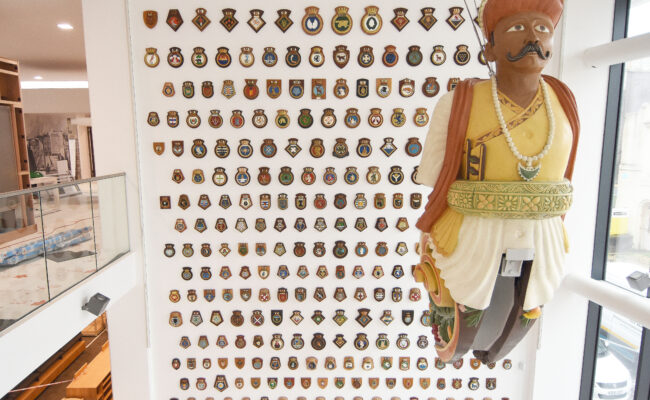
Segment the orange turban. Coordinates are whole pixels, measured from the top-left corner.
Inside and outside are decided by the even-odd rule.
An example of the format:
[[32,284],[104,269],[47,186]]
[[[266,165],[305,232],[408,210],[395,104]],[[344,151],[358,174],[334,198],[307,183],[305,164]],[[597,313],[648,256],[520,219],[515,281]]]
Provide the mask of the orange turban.
[[484,0],[479,11],[479,19],[481,27],[486,38],[488,39],[499,21],[504,18],[510,16],[523,12],[537,12],[545,14],[553,21],[554,25],[557,25],[563,10],[563,0]]

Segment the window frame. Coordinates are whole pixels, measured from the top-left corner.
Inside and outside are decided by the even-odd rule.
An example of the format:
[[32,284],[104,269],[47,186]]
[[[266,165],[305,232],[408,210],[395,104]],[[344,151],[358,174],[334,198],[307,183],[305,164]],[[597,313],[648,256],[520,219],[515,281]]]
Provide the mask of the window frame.
[[[618,145],[620,121],[620,115],[625,68],[624,62],[610,66],[602,151],[593,255],[591,278],[597,280],[605,280],[605,273],[607,260],[610,220]],[[597,348],[600,326],[602,307],[590,300],[588,305],[582,373],[579,400],[592,400],[597,356]],[[643,327],[637,371],[634,400],[650,400],[650,338],[648,329]],[[612,41],[624,39],[627,35],[629,10],[631,5],[631,0],[615,0],[614,11]]]

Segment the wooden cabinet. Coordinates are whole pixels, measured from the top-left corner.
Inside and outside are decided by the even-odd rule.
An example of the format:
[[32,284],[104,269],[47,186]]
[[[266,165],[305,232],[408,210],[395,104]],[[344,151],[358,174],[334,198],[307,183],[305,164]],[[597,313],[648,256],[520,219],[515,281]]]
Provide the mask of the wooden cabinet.
[[[19,77],[19,67],[18,62],[6,59],[0,57],[0,193],[30,188],[30,177],[29,160]],[[0,244],[11,241],[36,231],[37,227],[34,219],[33,200],[31,196],[22,196],[21,198],[5,199],[0,199]]]

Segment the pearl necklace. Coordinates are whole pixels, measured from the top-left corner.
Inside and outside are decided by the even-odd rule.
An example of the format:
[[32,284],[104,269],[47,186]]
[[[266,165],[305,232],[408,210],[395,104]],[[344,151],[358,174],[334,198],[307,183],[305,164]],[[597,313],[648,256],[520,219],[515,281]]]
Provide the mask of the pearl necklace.
[[[546,143],[541,152],[533,156],[525,156],[520,153],[514,143],[502,112],[501,106],[498,97],[496,75],[491,75],[492,87],[492,96],[494,105],[501,130],[505,136],[508,145],[513,155],[519,160],[518,167],[518,171],[521,178],[527,181],[532,181],[538,175],[541,168],[541,159],[547,154],[551,147],[555,131],[555,120],[551,105],[547,86],[544,80],[540,76],[540,84],[542,91],[548,118],[549,125],[549,129]],[[538,162],[537,166],[533,167],[533,162]],[[521,165],[523,161],[526,165]]]

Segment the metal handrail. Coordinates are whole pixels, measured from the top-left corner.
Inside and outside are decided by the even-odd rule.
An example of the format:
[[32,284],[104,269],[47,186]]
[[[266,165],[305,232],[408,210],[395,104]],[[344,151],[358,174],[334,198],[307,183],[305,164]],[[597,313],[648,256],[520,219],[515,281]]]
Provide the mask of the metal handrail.
[[43,186],[20,190],[0,193],[0,199],[16,196],[24,195],[42,191],[49,190],[77,185],[92,182],[113,178],[123,176],[127,174],[124,172],[107,175],[68,182],[55,184],[51,185]]

